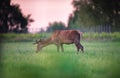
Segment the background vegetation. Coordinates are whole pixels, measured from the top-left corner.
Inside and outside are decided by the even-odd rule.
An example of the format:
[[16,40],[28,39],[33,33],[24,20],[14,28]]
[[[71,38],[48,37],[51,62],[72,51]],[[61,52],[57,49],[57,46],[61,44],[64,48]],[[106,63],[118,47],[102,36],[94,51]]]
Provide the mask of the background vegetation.
[[[49,36],[53,33],[49,33],[43,32],[44,33],[32,34],[17,34],[13,33],[5,34],[0,34],[0,40],[3,41],[34,41],[41,38],[46,38],[51,37]],[[99,33],[95,32],[97,33],[90,32],[87,32],[83,33],[83,34],[81,38],[83,41],[95,41],[93,40],[97,41],[95,40],[104,41],[120,41],[120,32],[109,33],[101,32],[103,33]]]
[[30,18],[31,14],[29,14],[26,16],[21,12],[20,5],[18,4],[13,4],[12,5],[11,0],[1,0],[0,3],[0,33],[6,33],[10,32],[21,33],[25,32],[23,33],[27,33],[28,29],[27,31],[27,25],[28,27],[29,23],[34,21],[34,20]]
[[[72,14],[70,14],[68,21],[68,23],[65,27],[65,24],[61,22],[53,22],[48,24],[47,32],[51,32],[55,30],[68,29],[79,29],[84,32],[118,32],[120,31],[120,1],[118,0],[84,0],[73,0],[72,3],[72,5],[74,8],[75,9]],[[31,17],[31,14],[29,14],[26,16],[23,14],[20,8],[20,5],[18,4],[11,4],[11,0],[1,0],[0,3],[0,33],[6,33],[10,32],[21,33],[27,33],[28,31],[28,27],[31,22],[35,22],[34,21]]]
[[69,19],[68,28],[78,28],[84,31],[89,31],[91,30],[97,32],[103,32],[101,31],[107,32],[111,32],[120,31],[120,1],[118,0],[98,0],[100,1],[96,0],[73,0],[72,5],[73,3],[73,6],[75,9],[73,13],[69,16]]

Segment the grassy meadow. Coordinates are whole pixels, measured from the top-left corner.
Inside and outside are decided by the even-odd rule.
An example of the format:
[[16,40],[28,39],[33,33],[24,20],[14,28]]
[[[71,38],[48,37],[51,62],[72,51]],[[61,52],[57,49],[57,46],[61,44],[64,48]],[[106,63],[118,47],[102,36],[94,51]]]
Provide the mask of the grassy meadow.
[[64,45],[64,52],[57,52],[57,49],[55,45],[51,45],[44,48],[43,49],[43,50],[38,53],[34,52],[36,51],[36,45],[33,45],[33,41],[10,41],[1,43],[2,47],[1,48],[1,60],[0,67],[1,65],[0,72],[0,78],[120,78],[120,43],[119,41],[115,41],[105,40],[106,41],[99,40],[87,41],[83,40],[81,43],[84,47],[85,48],[85,52],[83,53],[80,51],[77,56],[76,50],[77,51],[75,46],[74,45]]

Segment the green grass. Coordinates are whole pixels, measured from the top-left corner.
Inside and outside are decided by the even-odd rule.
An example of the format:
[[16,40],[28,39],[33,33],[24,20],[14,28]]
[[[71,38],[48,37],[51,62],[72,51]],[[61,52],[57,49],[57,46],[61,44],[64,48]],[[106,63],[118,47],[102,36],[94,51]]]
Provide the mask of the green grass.
[[2,56],[1,60],[2,64],[1,71],[1,78],[120,78],[120,42],[100,41],[85,42],[83,41],[82,43],[85,49],[85,52],[83,53],[80,51],[78,55],[76,53],[76,49],[74,45],[64,45],[65,52],[57,52],[56,47],[57,46],[51,45],[46,47],[41,51],[39,53],[35,53],[36,47],[36,45],[31,44],[34,42],[7,42],[2,44]]

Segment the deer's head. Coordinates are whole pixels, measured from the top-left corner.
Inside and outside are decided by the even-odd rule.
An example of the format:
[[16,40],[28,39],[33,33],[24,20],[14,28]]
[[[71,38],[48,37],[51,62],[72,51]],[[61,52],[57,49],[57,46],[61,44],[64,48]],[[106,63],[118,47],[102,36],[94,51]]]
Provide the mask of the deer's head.
[[37,44],[37,51],[36,52],[40,51],[44,46],[43,41],[44,43],[44,39],[38,39],[40,40],[36,40],[36,42],[32,44]]

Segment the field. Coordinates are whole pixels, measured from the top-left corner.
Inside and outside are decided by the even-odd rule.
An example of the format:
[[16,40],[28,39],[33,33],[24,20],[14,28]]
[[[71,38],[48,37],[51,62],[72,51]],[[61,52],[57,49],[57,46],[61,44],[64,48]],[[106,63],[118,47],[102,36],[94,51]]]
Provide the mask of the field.
[[1,64],[0,76],[1,74],[0,78],[120,78],[120,42],[118,41],[99,41],[95,40],[97,41],[83,41],[81,42],[83,45],[85,49],[85,52],[83,53],[80,51],[77,56],[76,51],[76,49],[74,45],[64,45],[65,52],[57,52],[56,47],[57,46],[51,45],[46,47],[41,51],[39,53],[35,53],[36,47],[36,45],[31,44],[34,42],[30,41],[24,42],[25,41],[13,42],[5,42],[2,44],[1,53],[1,61],[0,66]]

